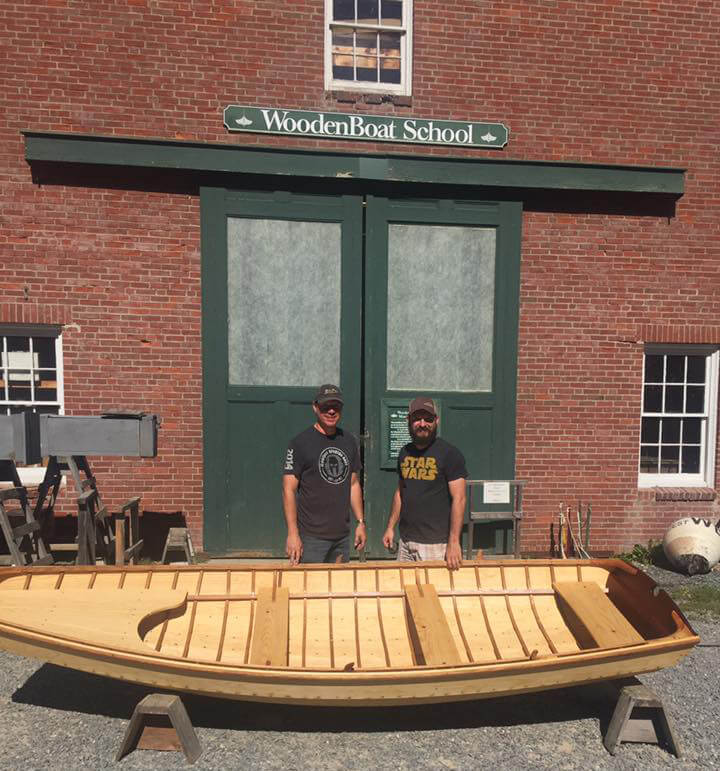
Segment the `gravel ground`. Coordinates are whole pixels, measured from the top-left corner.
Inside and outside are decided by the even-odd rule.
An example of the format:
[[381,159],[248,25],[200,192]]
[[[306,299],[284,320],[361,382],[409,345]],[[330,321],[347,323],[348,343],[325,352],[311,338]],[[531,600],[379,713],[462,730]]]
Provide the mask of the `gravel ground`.
[[[656,691],[675,723],[684,754],[680,761],[656,745],[622,744],[614,758],[607,753],[601,741],[616,703],[605,684],[486,701],[405,708],[352,709],[298,708],[236,702],[182,696],[204,750],[194,769],[258,768],[262,769],[315,768],[465,769],[490,766],[499,769],[573,769],[720,768],[720,666],[720,620],[690,618],[703,642],[675,667],[639,678]],[[114,759],[135,704],[151,690],[0,653],[0,734],[4,738],[0,764],[1,769],[97,769],[111,767],[130,769],[171,769],[188,767],[181,752],[134,751],[117,764]],[[720,572],[688,578],[654,568],[649,570],[659,584],[720,582]]]

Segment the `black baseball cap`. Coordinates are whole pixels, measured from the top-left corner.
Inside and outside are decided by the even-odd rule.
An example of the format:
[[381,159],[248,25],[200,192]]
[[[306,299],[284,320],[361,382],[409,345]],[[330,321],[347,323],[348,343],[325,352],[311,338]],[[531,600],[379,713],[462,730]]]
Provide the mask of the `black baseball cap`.
[[331,384],[324,384],[319,388],[314,401],[318,404],[322,404],[333,401],[340,403],[342,406],[344,403],[342,392],[338,386]]
[[419,396],[412,400],[409,406],[409,417],[417,412],[424,411],[430,414],[434,417],[437,417],[437,412],[435,404],[431,398],[422,396]]

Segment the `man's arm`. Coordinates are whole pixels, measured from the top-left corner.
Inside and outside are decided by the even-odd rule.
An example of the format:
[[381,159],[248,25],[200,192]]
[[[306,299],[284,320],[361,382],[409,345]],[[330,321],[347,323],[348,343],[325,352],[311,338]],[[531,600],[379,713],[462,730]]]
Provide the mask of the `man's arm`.
[[449,569],[457,569],[461,566],[462,560],[462,555],[460,543],[460,536],[464,518],[466,502],[466,482],[464,478],[459,478],[448,483],[449,491],[451,498],[450,525],[448,541],[446,552],[446,562]]
[[383,544],[388,550],[392,550],[394,545],[394,531],[400,517],[401,503],[400,482],[398,485],[393,496],[391,504],[391,509],[383,539]]
[[298,528],[296,496],[299,483],[299,479],[292,474],[284,474],[282,485],[283,507],[288,533],[286,543],[286,553],[292,565],[297,565],[302,555],[303,547]]
[[358,474],[353,471],[351,476],[350,501],[352,511],[358,524],[355,533],[354,545],[356,550],[362,550],[365,546],[367,537],[364,516],[362,489]]

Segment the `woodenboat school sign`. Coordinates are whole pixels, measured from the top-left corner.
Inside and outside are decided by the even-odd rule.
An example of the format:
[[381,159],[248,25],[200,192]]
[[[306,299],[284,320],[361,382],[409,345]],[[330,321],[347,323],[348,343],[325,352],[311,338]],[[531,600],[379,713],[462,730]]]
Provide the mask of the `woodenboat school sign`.
[[224,109],[224,124],[229,131],[278,134],[318,138],[347,139],[467,147],[502,148],[507,144],[509,131],[503,124],[468,122],[371,115],[305,111],[230,105]]

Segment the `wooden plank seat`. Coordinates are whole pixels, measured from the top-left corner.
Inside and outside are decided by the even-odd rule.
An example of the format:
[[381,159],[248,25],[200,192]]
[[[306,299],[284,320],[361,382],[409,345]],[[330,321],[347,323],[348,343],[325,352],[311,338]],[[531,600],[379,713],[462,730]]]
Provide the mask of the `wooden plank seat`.
[[615,648],[644,643],[644,639],[612,602],[597,583],[585,581],[553,583],[553,588],[556,594],[559,609],[582,649],[593,648]]
[[436,589],[432,584],[411,584],[405,586],[405,592],[410,632],[418,664],[426,664],[432,666],[456,665],[462,662],[445,615],[440,603]]
[[274,666],[288,666],[289,630],[289,588],[273,586],[258,589],[256,605],[252,644],[250,656],[250,664]]

